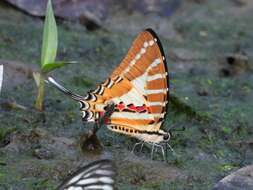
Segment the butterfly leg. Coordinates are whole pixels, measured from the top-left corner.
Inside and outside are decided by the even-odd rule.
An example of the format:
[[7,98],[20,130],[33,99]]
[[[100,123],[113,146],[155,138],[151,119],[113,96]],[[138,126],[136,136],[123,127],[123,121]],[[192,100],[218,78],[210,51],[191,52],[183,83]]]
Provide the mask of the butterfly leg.
[[172,152],[172,153],[176,155],[175,151],[174,150],[170,145],[169,143],[165,144],[167,145]]
[[166,142],[165,144],[165,150],[166,162],[169,160],[167,160],[168,150],[168,146]]
[[144,143],[145,142],[141,141],[137,143],[136,142],[131,152],[134,153],[135,148],[139,145],[141,145],[141,151]]
[[156,144],[154,143],[152,143],[151,158],[152,161],[153,159],[154,149]]
[[141,153],[145,142],[143,140],[143,143],[141,145],[140,151]]
[[163,145],[156,144],[156,146],[160,148],[163,156],[164,161],[166,161],[167,160],[165,154],[164,148]]

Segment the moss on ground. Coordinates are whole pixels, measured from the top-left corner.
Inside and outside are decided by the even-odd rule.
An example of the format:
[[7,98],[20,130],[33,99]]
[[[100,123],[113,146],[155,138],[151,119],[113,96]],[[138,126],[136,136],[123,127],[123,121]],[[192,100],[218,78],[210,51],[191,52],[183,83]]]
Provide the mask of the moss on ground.
[[[168,57],[168,67],[177,74],[171,81],[175,88],[173,92],[164,128],[172,130],[173,134],[171,144],[177,155],[168,154],[168,163],[161,162],[162,157],[159,153],[156,161],[150,161],[150,150],[146,146],[143,153],[131,154],[131,149],[135,141],[125,136],[112,133],[102,128],[98,135],[105,147],[104,154],[109,155],[116,163],[119,173],[117,180],[118,188],[122,190],[133,189],[147,190],[154,189],[197,189],[210,189],[220,179],[232,171],[252,162],[253,158],[248,141],[252,140],[253,124],[253,77],[251,72],[244,72],[234,76],[224,77],[219,76],[220,63],[219,59],[229,53],[233,53],[239,49],[245,51],[250,56],[253,52],[252,13],[236,8],[229,0],[216,0],[198,4],[190,4],[183,13],[172,17],[175,29],[182,37],[183,41],[176,41],[172,39],[162,39],[165,51],[167,55],[174,49],[176,54],[178,48],[185,49],[191,52],[197,52],[201,57],[188,58],[189,60],[172,60]],[[83,94],[104,80],[107,76],[120,61],[133,40],[133,36],[116,32],[106,32],[101,30],[89,32],[77,24],[62,22],[59,26],[59,34],[60,42],[58,58],[62,60],[74,60],[78,63],[52,73],[61,83],[79,94]],[[35,83],[30,79],[25,83],[13,89],[4,86],[0,101],[14,101],[28,108],[26,110],[14,109],[8,110],[1,108],[0,117],[0,145],[7,134],[15,132],[24,133],[33,129],[43,129],[53,136],[78,139],[89,126],[83,127],[78,110],[78,104],[67,98],[50,86],[46,87],[45,113],[37,113],[33,108],[36,92]],[[25,150],[20,152],[4,151],[6,147],[0,149],[0,188],[7,189],[53,189],[68,173],[67,169],[58,169],[61,164],[69,165],[68,169],[72,169],[71,164],[75,163],[75,168],[83,158],[98,159],[101,155],[82,155],[77,151],[75,160],[67,156],[45,160],[34,157],[31,150]],[[28,16],[0,3],[0,59],[18,60],[27,64],[38,64],[41,40],[42,21]],[[185,131],[178,131],[173,129],[181,129],[184,125]],[[248,64],[253,64],[250,58]],[[28,172],[34,172],[32,177]]]

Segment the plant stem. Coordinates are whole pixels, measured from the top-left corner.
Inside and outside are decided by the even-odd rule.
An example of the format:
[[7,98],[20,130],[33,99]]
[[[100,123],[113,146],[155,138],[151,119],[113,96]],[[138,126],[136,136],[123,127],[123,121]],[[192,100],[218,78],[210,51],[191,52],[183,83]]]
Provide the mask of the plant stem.
[[39,111],[43,111],[43,105],[45,90],[44,91],[45,85],[44,78],[42,74],[40,74],[39,84],[37,97],[36,99],[35,108]]

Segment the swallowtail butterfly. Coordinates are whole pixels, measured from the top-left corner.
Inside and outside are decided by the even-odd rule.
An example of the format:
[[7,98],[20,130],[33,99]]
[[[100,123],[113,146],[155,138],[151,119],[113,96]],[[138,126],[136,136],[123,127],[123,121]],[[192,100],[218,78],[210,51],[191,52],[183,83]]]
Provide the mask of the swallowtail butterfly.
[[109,129],[115,132],[125,134],[141,140],[141,142],[135,145],[146,143],[152,144],[152,155],[155,147],[160,148],[164,156],[164,150],[160,143],[165,143],[166,145],[170,138],[170,133],[162,130],[161,129],[166,112],[166,107],[168,102],[169,90],[169,77],[165,57],[160,40],[152,29],[146,29],[137,36],[127,54],[120,64],[105,81],[94,90],[88,92],[86,96],[81,96],[73,93],[59,84],[51,77],[47,79],[60,90],[79,102],[83,120],[88,122],[95,121],[95,122],[104,115],[106,108],[109,103],[113,103],[115,107],[114,111],[106,123]]
[[66,179],[64,181],[57,189],[58,190],[113,190],[114,188],[114,178],[115,174],[113,166],[111,161],[109,160],[100,160],[91,163],[79,169]]

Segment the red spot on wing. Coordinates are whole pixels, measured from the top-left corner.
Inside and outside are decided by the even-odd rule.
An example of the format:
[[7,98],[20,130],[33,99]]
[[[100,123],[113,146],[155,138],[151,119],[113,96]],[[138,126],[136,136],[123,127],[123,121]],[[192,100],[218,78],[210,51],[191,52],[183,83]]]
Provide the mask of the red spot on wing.
[[148,112],[148,107],[146,105],[138,106],[133,105],[135,104],[130,104],[126,106],[125,105],[123,102],[120,102],[120,103],[116,105],[116,110],[120,111],[127,110],[140,113],[147,112]]
[[144,106],[137,106],[136,109],[137,112],[142,112],[147,111],[147,109],[146,105],[142,105]]
[[128,105],[128,109],[133,110],[131,111],[136,111],[136,107],[132,104],[130,105]]
[[146,105],[140,106],[135,106],[132,104],[130,105],[128,105],[128,109],[132,111],[138,112],[139,113],[147,111],[147,109]]
[[117,108],[120,112],[121,111],[125,108],[125,104],[123,102],[119,103],[116,107],[116,110]]

